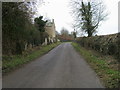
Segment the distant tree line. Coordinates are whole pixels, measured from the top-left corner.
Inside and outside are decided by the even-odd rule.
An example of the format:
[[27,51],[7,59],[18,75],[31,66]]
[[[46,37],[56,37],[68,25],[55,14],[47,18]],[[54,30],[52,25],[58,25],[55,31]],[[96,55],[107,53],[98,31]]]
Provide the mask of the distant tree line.
[[32,19],[33,11],[30,9],[29,4],[30,3],[16,2],[3,2],[2,7],[2,37],[3,55],[8,55],[23,54],[21,53],[25,50],[25,46],[27,46],[27,47],[31,44],[32,46],[36,46],[41,45],[44,41],[45,38],[49,36],[48,35],[45,31],[44,27],[47,21],[44,21],[42,16],[35,18],[34,21],[35,22],[34,24]]
[[63,28],[62,29],[59,35],[58,34],[58,39],[61,41],[72,41],[76,38],[76,34],[73,30],[73,33],[72,31],[70,35],[69,32],[67,29]]

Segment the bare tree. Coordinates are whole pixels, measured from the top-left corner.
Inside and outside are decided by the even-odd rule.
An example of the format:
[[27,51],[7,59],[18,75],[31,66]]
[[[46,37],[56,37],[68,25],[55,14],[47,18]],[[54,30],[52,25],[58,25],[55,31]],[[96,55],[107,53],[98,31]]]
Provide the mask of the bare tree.
[[69,31],[63,27],[61,31],[61,35],[69,35]]
[[92,36],[95,32],[96,34],[96,30],[100,24],[101,21],[105,20],[108,14],[107,13],[106,11],[105,13],[105,6],[102,1],[98,0],[88,0],[88,2],[86,2],[82,0],[72,0],[72,6],[73,10],[72,14],[75,16],[76,20],[75,19],[76,23],[76,27],[81,30],[88,34],[88,37]]

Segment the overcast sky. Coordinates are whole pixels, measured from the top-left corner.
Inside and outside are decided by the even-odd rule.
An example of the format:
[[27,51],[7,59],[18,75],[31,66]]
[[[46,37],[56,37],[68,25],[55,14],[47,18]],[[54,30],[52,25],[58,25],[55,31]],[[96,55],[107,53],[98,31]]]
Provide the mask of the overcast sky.
[[[42,15],[47,18],[54,19],[55,21],[56,29],[59,33],[60,32],[62,27],[66,28],[70,32],[74,30],[72,27],[72,22],[73,24],[74,20],[70,13],[71,11],[71,9],[69,5],[70,0],[44,0],[45,2],[45,4],[39,5],[38,8],[38,16],[41,15]],[[120,0],[104,0],[104,4],[106,5],[106,9],[109,13],[108,19],[102,23],[98,30],[98,35],[103,35],[117,33],[118,31],[118,1],[120,1]]]

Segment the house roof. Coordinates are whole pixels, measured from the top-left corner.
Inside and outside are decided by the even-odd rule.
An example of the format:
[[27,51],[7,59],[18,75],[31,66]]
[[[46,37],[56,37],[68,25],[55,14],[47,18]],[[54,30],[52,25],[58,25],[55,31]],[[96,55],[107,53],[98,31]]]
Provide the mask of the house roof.
[[47,27],[51,27],[54,23],[54,19],[51,23],[50,19],[46,24]]

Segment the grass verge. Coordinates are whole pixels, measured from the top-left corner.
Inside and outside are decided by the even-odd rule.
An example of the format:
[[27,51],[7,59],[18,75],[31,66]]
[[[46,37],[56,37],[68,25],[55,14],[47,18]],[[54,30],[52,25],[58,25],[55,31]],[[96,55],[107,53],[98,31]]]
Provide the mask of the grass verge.
[[2,71],[3,75],[4,75],[13,70],[23,65],[24,64],[25,64],[39,57],[48,52],[52,49],[60,44],[60,42],[56,42],[58,43],[49,44],[51,45],[42,46],[42,48],[38,50],[32,51],[34,52],[29,53],[26,55],[22,55],[8,56],[4,56],[2,62]]
[[110,64],[108,64],[107,59],[103,57],[101,59],[101,56],[99,55],[96,56],[93,52],[93,51],[86,49],[82,47],[78,44],[76,43],[72,43],[73,46],[76,50],[77,51],[81,54],[90,65],[95,71],[100,78],[100,79],[103,83],[106,88],[120,88],[119,86],[120,84],[120,71],[117,69],[112,68],[111,69]]

